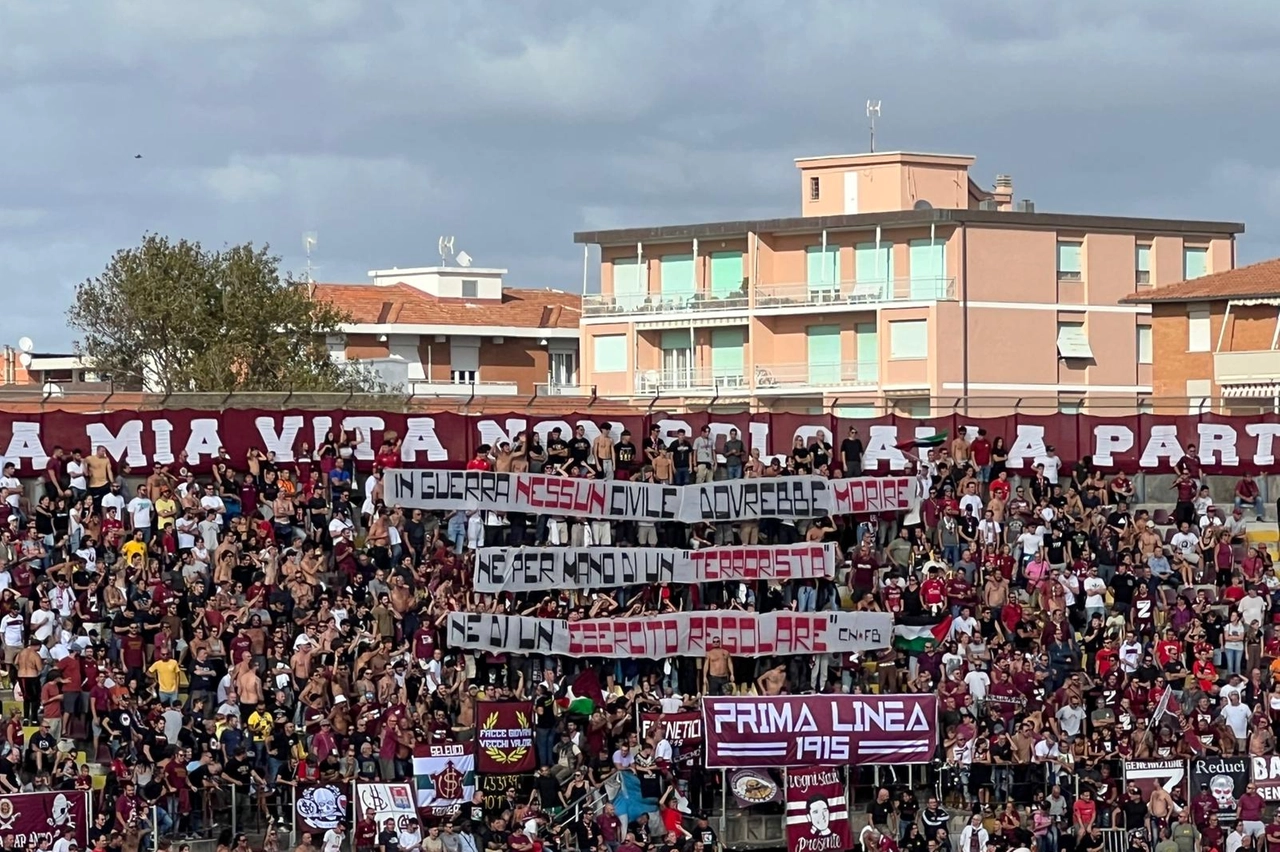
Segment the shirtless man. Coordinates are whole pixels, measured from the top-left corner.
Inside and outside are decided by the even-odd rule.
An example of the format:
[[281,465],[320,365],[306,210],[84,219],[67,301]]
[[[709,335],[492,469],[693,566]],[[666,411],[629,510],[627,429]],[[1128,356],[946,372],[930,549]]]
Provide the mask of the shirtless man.
[[671,484],[674,480],[674,465],[669,450],[664,447],[658,450],[658,454],[653,461],[653,466],[654,481],[663,484]]
[[603,421],[599,426],[600,434],[593,440],[592,451],[599,464],[604,479],[613,479],[615,472],[614,442],[611,435],[611,424]]
[[711,648],[707,653],[703,670],[703,694],[717,696],[730,694],[735,686],[734,679],[733,662],[729,653],[720,646],[719,638],[713,638]]
[[786,679],[786,664],[781,664],[767,671],[757,679],[757,686],[761,693],[767,695],[781,695]]
[[960,430],[951,443],[950,454],[957,466],[963,467],[963,465],[969,461],[970,455],[970,447],[963,430]]
[[236,664],[233,675],[233,681],[239,694],[242,711],[246,717],[264,700],[262,683],[258,673],[252,662],[252,655],[250,651],[244,651],[240,662]]

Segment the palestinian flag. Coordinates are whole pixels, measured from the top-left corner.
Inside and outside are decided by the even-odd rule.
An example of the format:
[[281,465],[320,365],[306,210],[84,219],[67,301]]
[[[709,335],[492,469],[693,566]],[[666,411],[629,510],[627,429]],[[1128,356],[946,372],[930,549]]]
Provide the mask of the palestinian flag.
[[946,443],[948,436],[948,431],[942,431],[930,436],[916,438],[908,441],[900,442],[896,445],[896,449],[907,451],[919,449],[928,450],[942,446]]
[[596,708],[604,706],[605,702],[598,676],[594,668],[587,666],[568,685],[564,696],[556,702],[570,714],[589,716]]
[[940,645],[950,634],[953,620],[949,615],[940,622],[932,625],[909,625],[899,624],[894,627],[894,647],[913,653],[923,652],[926,648],[926,644],[931,641],[936,645]]

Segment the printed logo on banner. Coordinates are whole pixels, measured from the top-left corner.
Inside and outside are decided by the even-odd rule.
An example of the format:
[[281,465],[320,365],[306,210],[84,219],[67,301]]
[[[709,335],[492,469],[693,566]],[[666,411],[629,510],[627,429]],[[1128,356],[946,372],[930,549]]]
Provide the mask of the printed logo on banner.
[[476,714],[482,721],[477,733],[477,771],[481,773],[530,772],[536,768],[536,756],[534,752],[534,734],[531,724],[533,713],[532,702],[486,702],[477,703]]
[[851,848],[851,837],[844,783],[837,767],[810,767],[789,770],[787,774],[786,809],[787,849],[798,852],[835,852]]
[[877,696],[873,695],[811,695],[803,696],[762,696],[746,698],[703,697],[705,759],[707,768],[825,765],[854,765],[929,762],[937,750],[937,701],[934,695]]
[[408,830],[410,820],[418,815],[411,784],[403,783],[373,783],[357,782],[355,787],[357,819],[363,819],[371,813],[375,825],[380,828],[387,819],[392,819],[399,830]]
[[1156,786],[1161,786],[1171,794],[1181,787],[1185,790],[1187,775],[1187,764],[1186,760],[1125,760],[1123,766],[1123,776],[1126,784],[1136,785],[1143,793],[1147,798]]
[[1205,784],[1216,803],[1219,822],[1223,824],[1233,824],[1236,819],[1238,798],[1244,793],[1252,773],[1252,761],[1247,757],[1217,757],[1213,758],[1197,757],[1190,760],[1191,785],[1196,792]]
[[740,769],[730,774],[728,781],[730,789],[739,807],[746,808],[770,803],[779,799],[781,795],[779,785],[764,771],[752,769]]
[[82,849],[88,842],[89,821],[88,816],[89,794],[80,792],[43,792],[0,795],[0,840],[14,839],[17,848],[35,849],[45,840],[52,842],[58,840],[64,827],[73,828],[73,837]]
[[334,828],[348,816],[348,800],[346,794],[340,786],[317,784],[306,788],[299,794],[296,805],[297,820],[300,827],[310,832],[325,831]]
[[422,743],[414,747],[414,772],[417,783],[417,802],[419,809],[438,815],[455,814],[462,804],[470,799],[475,789],[474,754],[471,743],[465,744],[435,745]]

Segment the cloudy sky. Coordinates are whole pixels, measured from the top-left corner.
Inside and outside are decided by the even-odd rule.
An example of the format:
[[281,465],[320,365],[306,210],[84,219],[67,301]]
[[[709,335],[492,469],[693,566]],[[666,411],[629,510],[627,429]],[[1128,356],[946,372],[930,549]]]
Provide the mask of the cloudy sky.
[[636,3],[565,0],[93,0],[0,0],[0,282],[5,298],[6,344],[27,333],[43,351],[70,344],[64,317],[75,283],[102,270],[112,252],[153,231],[215,245],[248,240],[271,243],[291,270],[303,269],[302,232],[318,231],[317,280],[361,282],[370,268],[432,264],[438,236],[451,233],[478,264],[507,266],[514,285],[573,289],[581,287],[581,249],[572,243],[573,230],[795,214],[798,204],[793,157],[866,149],[866,98],[883,100],[878,148],[975,154],[978,183],[1011,172],[1017,193],[1044,210],[1245,221],[1242,263],[1280,254],[1280,156],[1277,152],[1280,8],[1274,1],[1106,0],[652,0]]

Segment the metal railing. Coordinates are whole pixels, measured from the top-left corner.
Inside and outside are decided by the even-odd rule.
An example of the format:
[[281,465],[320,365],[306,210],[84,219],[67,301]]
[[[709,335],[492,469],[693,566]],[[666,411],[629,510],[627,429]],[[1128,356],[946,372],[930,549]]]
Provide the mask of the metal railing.
[[749,384],[744,373],[704,367],[692,367],[685,369],[653,370],[641,371],[635,377],[635,393],[639,395],[649,395],[660,392],[719,391],[723,394],[742,394],[749,393]]
[[779,364],[755,369],[755,387],[758,392],[766,392],[771,389],[783,390],[796,388],[875,387],[879,380],[879,362],[803,363]]
[[551,383],[541,383],[534,386],[534,392],[536,397],[591,397],[596,393],[594,385]]
[[583,317],[600,316],[641,315],[660,313],[668,313],[732,311],[746,311],[751,303],[746,292],[740,290],[732,293],[716,294],[705,292],[681,295],[655,293],[649,294],[590,294],[582,296],[582,313]]
[[858,307],[897,302],[920,302],[949,301],[955,299],[955,279],[947,277],[916,278],[846,281],[828,283],[800,283],[763,286],[756,288],[755,310],[801,307]]
[[639,294],[589,294],[582,297],[583,317],[604,316],[626,316],[681,313],[738,312],[806,307],[857,307],[897,302],[920,302],[956,300],[955,278],[949,277],[904,277],[889,279],[786,283],[759,285],[752,291],[744,289],[728,293],[699,292],[679,295],[657,293]]
[[468,397],[474,395],[501,396],[514,396],[518,394],[517,382],[497,381],[455,382],[449,381],[415,381],[408,384],[408,392],[414,396],[431,396]]

